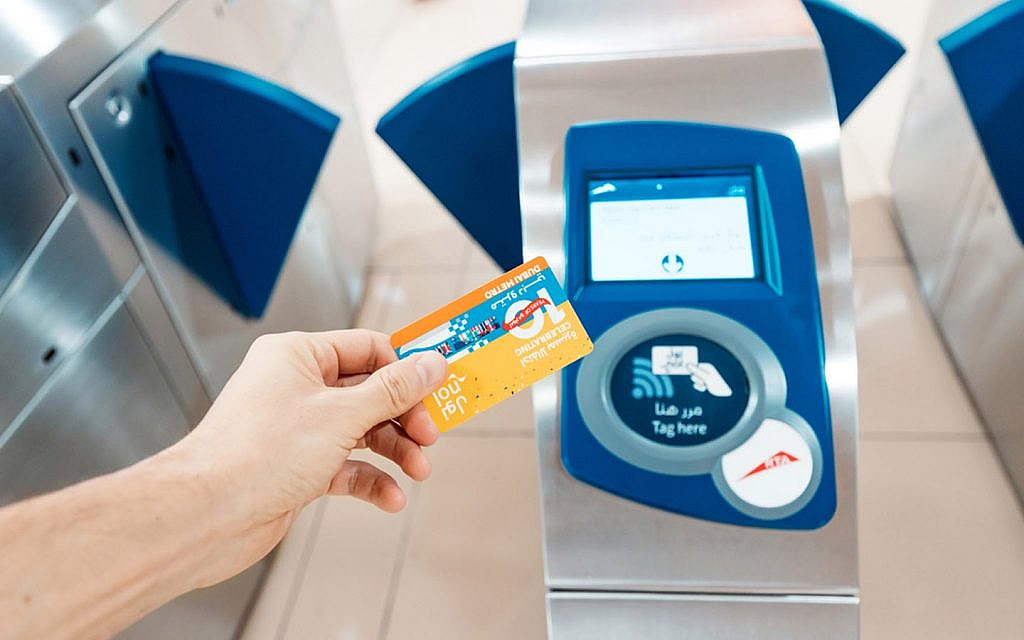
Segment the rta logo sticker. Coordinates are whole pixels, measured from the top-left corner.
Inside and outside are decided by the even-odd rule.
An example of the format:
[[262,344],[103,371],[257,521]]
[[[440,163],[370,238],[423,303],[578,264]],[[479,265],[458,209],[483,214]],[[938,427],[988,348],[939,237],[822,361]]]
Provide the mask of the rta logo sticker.
[[[537,293],[537,299],[531,301],[523,300],[518,301],[509,306],[505,314],[504,324],[508,327],[509,333],[520,339],[531,339],[541,332],[545,325],[545,312],[554,324],[562,323],[566,314],[550,302],[552,298],[546,288],[541,288]],[[533,320],[528,326],[524,326],[531,314]],[[524,312],[528,312],[525,318],[519,315]],[[537,311],[544,311],[538,314]]]
[[740,478],[742,480],[753,476],[774,468],[786,465],[798,461],[798,458],[785,451],[779,451],[752,469]]

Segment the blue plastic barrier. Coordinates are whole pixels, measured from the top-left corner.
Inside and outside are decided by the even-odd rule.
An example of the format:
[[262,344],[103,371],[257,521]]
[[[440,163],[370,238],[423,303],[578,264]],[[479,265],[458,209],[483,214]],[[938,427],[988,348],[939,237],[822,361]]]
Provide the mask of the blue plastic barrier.
[[1024,243],[1024,0],[1012,0],[995,8],[941,39],[939,43],[948,60],[979,138],[991,171],[1018,236]]
[[484,249],[503,269],[510,269],[523,261],[519,192],[518,160],[513,68],[514,43],[508,43],[477,55],[451,68],[421,86],[381,118],[376,131]]
[[[419,87],[380,119],[376,132],[502,268],[509,269],[523,261],[513,63],[515,42],[488,50],[450,68]],[[835,89],[840,121],[844,121],[905,52],[898,42],[873,25],[826,0],[805,0],[806,7],[822,38]]]
[[189,267],[247,317],[260,317],[265,311],[340,118],[282,87],[240,71],[195,59],[158,53],[149,60],[149,74],[164,113],[198,193],[202,212],[189,212],[188,231],[208,237],[196,238],[196,248],[184,257]]
[[898,41],[875,25],[857,16],[828,0],[804,0],[804,4],[821,38],[830,70],[840,123],[843,123],[903,56],[906,50]]

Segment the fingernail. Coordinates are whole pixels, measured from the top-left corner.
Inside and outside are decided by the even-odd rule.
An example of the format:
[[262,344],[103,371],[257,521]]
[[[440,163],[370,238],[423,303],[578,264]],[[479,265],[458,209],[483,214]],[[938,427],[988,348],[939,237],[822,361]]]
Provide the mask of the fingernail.
[[424,386],[429,389],[434,389],[440,385],[447,371],[447,363],[444,357],[438,353],[431,351],[419,355],[416,362],[417,371]]

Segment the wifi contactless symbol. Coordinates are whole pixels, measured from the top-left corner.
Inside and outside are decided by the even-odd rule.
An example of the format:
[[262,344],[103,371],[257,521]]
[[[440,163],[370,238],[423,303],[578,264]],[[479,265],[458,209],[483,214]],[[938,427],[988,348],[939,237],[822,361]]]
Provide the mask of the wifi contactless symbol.
[[668,376],[657,375],[652,372],[652,360],[645,358],[633,358],[632,394],[635,399],[650,398],[670,398],[674,396],[674,385]]

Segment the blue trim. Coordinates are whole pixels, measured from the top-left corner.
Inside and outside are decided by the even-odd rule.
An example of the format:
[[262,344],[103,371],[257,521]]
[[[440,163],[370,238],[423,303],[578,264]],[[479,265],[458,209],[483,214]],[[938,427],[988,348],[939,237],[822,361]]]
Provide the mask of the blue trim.
[[[575,478],[627,498],[698,518],[746,526],[801,530],[823,527],[833,516],[836,506],[833,439],[828,394],[824,376],[824,344],[812,234],[800,161],[791,139],[773,133],[682,122],[609,122],[573,126],[566,137],[566,292],[592,339],[596,340],[619,321],[650,310],[673,306],[709,310],[734,319],[757,333],[774,351],[786,374],[789,391],[786,406],[808,421],[820,441],[823,454],[823,478],[816,493],[803,509],[791,516],[769,523],[740,513],[719,494],[710,476],[668,476],[635,468],[603,448],[584,425],[574,393],[579,366],[575,363],[563,371],[563,388],[561,445],[564,466]],[[765,264],[765,280],[618,282],[591,282],[588,276],[588,182],[590,175],[683,174],[717,168],[751,167],[759,180],[759,240]]]
[[502,268],[509,270],[523,261],[513,67],[515,42],[486,51],[456,65],[423,84],[381,118],[375,130],[469,233]]
[[1024,13],[1024,0],[1011,0],[989,11],[941,39],[939,43],[948,60],[992,173],[1018,237],[1024,242],[1024,124]]
[[151,81],[201,202],[202,220],[180,221],[189,236],[198,233],[212,236],[192,240],[200,249],[185,256],[187,266],[244,315],[257,318],[264,314],[340,118],[282,87],[243,72],[204,61],[158,52],[148,62]]
[[804,0],[804,4],[821,38],[829,65],[840,123],[845,121],[905,53],[904,47],[894,38],[875,25],[828,0]]

